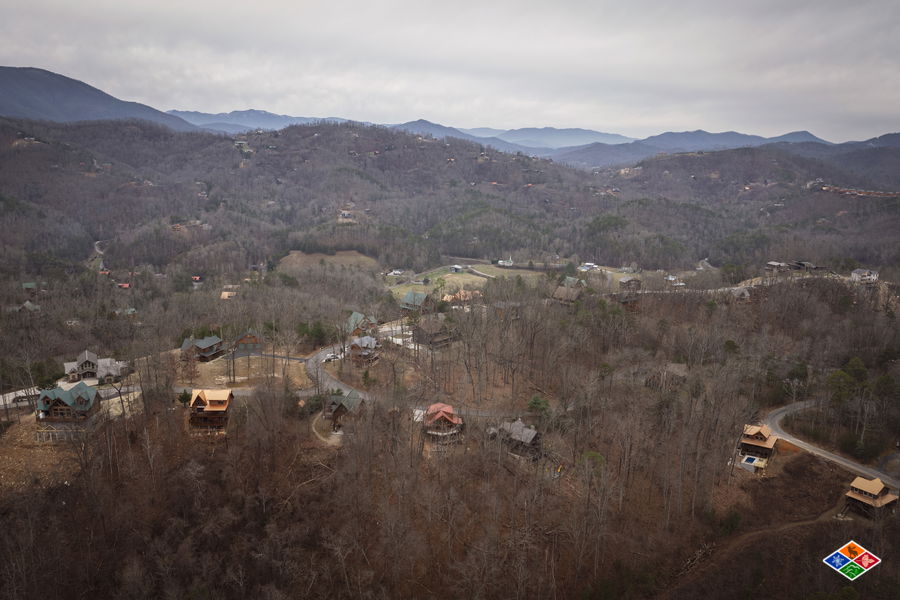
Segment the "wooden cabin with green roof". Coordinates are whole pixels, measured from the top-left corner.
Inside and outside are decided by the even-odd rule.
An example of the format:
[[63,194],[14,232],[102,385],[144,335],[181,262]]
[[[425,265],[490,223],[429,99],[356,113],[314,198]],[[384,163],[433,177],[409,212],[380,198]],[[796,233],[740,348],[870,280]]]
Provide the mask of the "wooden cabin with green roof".
[[345,420],[356,415],[364,409],[365,405],[365,401],[356,390],[351,390],[347,395],[336,394],[330,395],[324,411],[327,417],[332,419],[332,431],[338,431],[342,426]]
[[378,324],[376,318],[365,315],[354,310],[348,319],[347,326],[347,333],[351,336],[357,337],[367,335],[374,335],[377,331]]
[[426,312],[431,309],[432,304],[431,300],[427,293],[423,292],[417,292],[409,290],[400,302],[401,309],[411,312]]
[[101,398],[97,389],[82,382],[80,382],[69,389],[57,388],[50,390],[42,390],[37,401],[37,418],[42,421],[53,422],[64,422],[73,423],[82,422],[88,419],[99,410]]

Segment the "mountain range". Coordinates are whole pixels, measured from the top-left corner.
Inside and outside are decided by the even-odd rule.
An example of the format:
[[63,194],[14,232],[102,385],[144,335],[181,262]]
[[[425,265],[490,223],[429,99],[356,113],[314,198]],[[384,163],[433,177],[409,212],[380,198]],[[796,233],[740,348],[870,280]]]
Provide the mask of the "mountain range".
[[199,128],[181,119],[140,103],[123,101],[80,81],[37,68],[0,67],[0,115],[11,117],[60,122],[127,119],[139,119],[162,124],[176,131],[193,131]]
[[[732,131],[717,133],[703,131],[667,132],[637,140],[618,134],[575,128],[533,127],[507,130],[487,127],[456,128],[421,119],[404,123],[384,126],[437,139],[456,138],[471,141],[500,151],[538,156],[581,168],[597,168],[632,164],[660,154],[713,151],[770,144],[787,144],[796,154],[813,158],[833,157],[847,151],[875,147],[897,147],[900,134],[890,134],[862,142],[833,144],[806,131],[797,131],[769,138]],[[255,130],[279,130],[292,125],[347,122],[345,118],[332,117],[322,118],[282,115],[254,109],[219,113],[178,110],[164,112],[140,103],[123,101],[78,80],[37,68],[0,67],[0,115],[46,121],[67,122],[118,119],[135,119],[151,121],[178,131],[210,131],[235,136]]]

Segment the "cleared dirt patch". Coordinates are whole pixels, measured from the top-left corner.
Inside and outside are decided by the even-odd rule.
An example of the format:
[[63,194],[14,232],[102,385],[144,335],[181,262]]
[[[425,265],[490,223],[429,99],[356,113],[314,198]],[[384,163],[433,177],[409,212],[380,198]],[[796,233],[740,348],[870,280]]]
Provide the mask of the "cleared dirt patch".
[[[297,389],[310,387],[311,383],[306,373],[305,364],[298,361],[258,356],[235,358],[234,365],[234,383],[230,379],[231,361],[225,356],[206,363],[200,362],[196,363],[197,373],[192,382],[187,379],[184,373],[179,373],[178,384],[187,387],[231,387],[235,388],[252,387],[263,383],[267,377],[274,377],[280,380],[285,374],[291,379],[291,387]],[[184,365],[179,360],[179,369]],[[177,357],[179,353],[175,351]]]
[[334,266],[356,267],[365,270],[380,270],[380,266],[377,261],[356,251],[339,251],[332,255],[320,253],[305,253],[301,251],[292,251],[279,262],[278,270],[285,273],[289,274],[313,268],[320,267],[322,263]]
[[61,483],[76,476],[79,469],[72,451],[73,443],[39,443],[35,441],[35,418],[32,413],[21,418],[21,422],[12,424],[0,438],[0,498],[7,494],[22,491],[32,486],[47,487]]

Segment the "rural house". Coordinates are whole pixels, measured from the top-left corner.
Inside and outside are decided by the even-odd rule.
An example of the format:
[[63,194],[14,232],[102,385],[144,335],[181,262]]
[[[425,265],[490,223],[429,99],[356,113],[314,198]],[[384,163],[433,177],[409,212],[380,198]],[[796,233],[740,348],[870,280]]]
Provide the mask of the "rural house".
[[453,441],[460,432],[463,426],[463,422],[462,418],[456,415],[453,407],[443,403],[436,403],[429,406],[424,415],[424,424],[425,432],[434,441],[438,443]]
[[460,290],[454,294],[446,294],[442,297],[442,301],[452,304],[463,304],[470,303],[477,299],[482,297],[482,292],[479,290]]
[[439,348],[447,345],[452,342],[454,335],[451,330],[444,314],[440,314],[427,315],[420,319],[413,331],[413,342],[427,345],[433,348]]
[[253,354],[258,354],[262,352],[264,343],[262,337],[258,334],[254,330],[250,329],[234,342],[234,350],[236,355],[243,356]]
[[537,456],[541,451],[541,437],[539,432],[535,428],[527,426],[521,419],[516,419],[515,421],[502,423],[498,428],[492,428],[488,429],[488,434],[492,439],[499,436],[500,440],[508,446],[509,450],[516,454],[525,454]]
[[37,313],[41,311],[41,306],[37,304],[33,303],[29,300],[26,300],[23,304],[19,305],[15,305],[6,307],[5,312],[10,313],[20,313],[24,311],[25,314],[30,314]]
[[347,331],[350,336],[357,336],[370,335],[377,332],[377,320],[373,317],[367,316],[354,310],[348,319],[347,326]]
[[629,276],[625,276],[619,280],[619,286],[620,290],[625,291],[636,291],[640,290],[642,285],[641,280],[635,277]]
[[898,495],[890,493],[890,489],[878,478],[871,480],[857,476],[850,485],[850,489],[845,495],[849,506],[869,515],[890,507],[898,501]]
[[326,417],[332,418],[332,431],[338,431],[342,426],[345,420],[354,416],[364,409],[365,402],[356,390],[352,390],[346,395],[335,394],[330,396],[326,408]]
[[101,398],[97,389],[82,382],[67,390],[59,387],[51,390],[42,390],[37,401],[37,415],[39,420],[53,422],[80,422],[86,420],[99,410]]
[[189,425],[192,430],[210,433],[224,433],[227,426],[229,410],[234,395],[230,389],[194,389],[189,406],[190,410]]
[[879,276],[877,271],[874,271],[866,269],[856,269],[851,272],[850,280],[854,282],[865,283],[869,284],[877,282]]
[[85,350],[72,362],[64,362],[64,369],[69,382],[76,382],[85,379],[96,379],[102,383],[110,383],[119,380],[129,372],[127,362],[116,360],[112,358],[100,358],[93,352]]
[[361,367],[369,366],[378,360],[378,349],[379,345],[375,337],[369,336],[357,337],[352,339],[350,345],[350,357],[354,366]]
[[568,287],[560,284],[552,294],[552,299],[557,302],[564,305],[572,305],[579,299],[582,293],[582,289],[576,286]]
[[756,468],[764,468],[767,462],[775,452],[775,445],[778,438],[771,433],[771,429],[765,425],[745,425],[739,446],[740,453],[742,457],[749,457],[755,460],[745,462],[750,465]]
[[208,361],[213,359],[223,352],[222,344],[223,340],[217,336],[213,335],[197,340],[193,336],[185,339],[181,346],[181,356],[182,360],[187,360],[192,356],[198,360],[203,361]]
[[406,294],[401,301],[400,304],[401,309],[412,312],[425,312],[430,309],[431,303],[429,296],[424,292],[417,292],[410,290]]
[[749,303],[751,299],[751,295],[750,290],[746,287],[737,287],[729,290],[730,294],[735,301],[739,303]]

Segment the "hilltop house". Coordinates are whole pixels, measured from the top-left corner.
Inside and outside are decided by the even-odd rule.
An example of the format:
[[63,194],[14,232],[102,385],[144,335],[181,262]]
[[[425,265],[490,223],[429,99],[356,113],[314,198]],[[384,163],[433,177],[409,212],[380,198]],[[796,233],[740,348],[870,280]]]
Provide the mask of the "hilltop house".
[[552,299],[564,305],[572,305],[579,299],[582,293],[582,288],[577,286],[568,287],[560,284],[552,294]]
[[330,396],[325,408],[326,417],[332,419],[332,431],[338,431],[343,424],[344,420],[356,415],[363,410],[365,406],[365,402],[356,390],[352,390],[346,395],[335,394]]
[[877,511],[891,507],[898,501],[898,495],[890,493],[890,489],[878,478],[870,480],[857,476],[850,485],[850,489],[845,495],[848,505],[870,515]]
[[255,331],[251,329],[245,332],[242,336],[235,341],[234,346],[234,350],[236,354],[241,356],[253,354],[258,354],[262,352],[264,343],[263,338]]
[[469,303],[482,296],[482,292],[479,290],[460,290],[454,294],[446,294],[442,297],[442,301],[453,304],[464,304]]
[[739,445],[739,450],[742,457],[751,457],[755,459],[751,464],[756,468],[761,468],[765,467],[767,462],[775,452],[775,445],[778,438],[771,433],[771,429],[765,425],[748,425],[744,426],[743,433]]
[[228,422],[229,409],[234,397],[231,389],[194,389],[189,406],[190,410],[189,425],[192,430],[202,431],[212,433],[224,433]]
[[427,312],[431,307],[432,302],[429,296],[424,292],[417,292],[410,290],[406,294],[401,301],[400,304],[401,309],[412,312]]
[[185,339],[181,346],[181,356],[182,360],[187,360],[192,356],[201,361],[207,361],[211,360],[219,355],[223,352],[223,340],[217,336],[213,335],[197,340],[193,336]]
[[354,366],[363,367],[373,364],[378,360],[378,349],[379,345],[375,337],[369,336],[357,337],[352,339],[350,345],[350,357]]
[[877,271],[865,269],[856,269],[851,272],[850,280],[854,282],[865,283],[873,283],[877,282],[879,276]]
[[20,313],[24,311],[26,314],[30,314],[37,313],[41,311],[41,306],[37,304],[33,303],[29,300],[26,300],[22,305],[15,305],[5,307],[5,312],[10,313]]
[[47,291],[47,283],[43,281],[39,282],[23,282],[21,285],[22,290],[27,293],[32,297],[37,294],[38,291],[45,292]]
[[347,331],[350,336],[355,336],[370,335],[377,332],[377,320],[373,317],[367,316],[354,310],[347,321]]
[[462,418],[456,415],[452,406],[442,403],[436,403],[429,406],[424,415],[424,421],[425,433],[434,441],[438,443],[442,443],[455,440],[456,436],[461,432],[463,424]]
[[498,436],[509,448],[513,452],[517,454],[523,454],[538,455],[541,451],[541,437],[539,432],[535,428],[527,426],[520,418],[515,421],[502,423],[498,428],[492,428],[488,429],[488,434],[492,439]]
[[619,280],[619,286],[620,290],[625,291],[637,291],[641,289],[642,284],[641,280],[635,277],[629,276],[625,276]]
[[749,303],[751,300],[751,294],[749,288],[745,287],[737,287],[730,290],[729,291],[731,295],[734,300],[740,303]]
[[768,261],[765,266],[766,272],[770,274],[775,274],[785,272],[790,270],[790,266],[786,263],[777,261]]
[[37,415],[40,420],[51,422],[81,422],[88,419],[99,410],[101,398],[97,389],[80,382],[73,387],[67,390],[58,387],[51,390],[42,390],[37,401]]
[[440,314],[427,315],[420,319],[413,331],[413,342],[420,344],[425,344],[433,348],[439,348],[447,345],[451,343],[454,337],[454,333],[450,328],[444,314]]
[[72,362],[64,362],[64,369],[69,382],[76,382],[85,379],[91,379],[95,378],[102,383],[110,383],[119,380],[128,373],[128,362],[118,361],[112,358],[100,358],[93,352],[85,350]]

